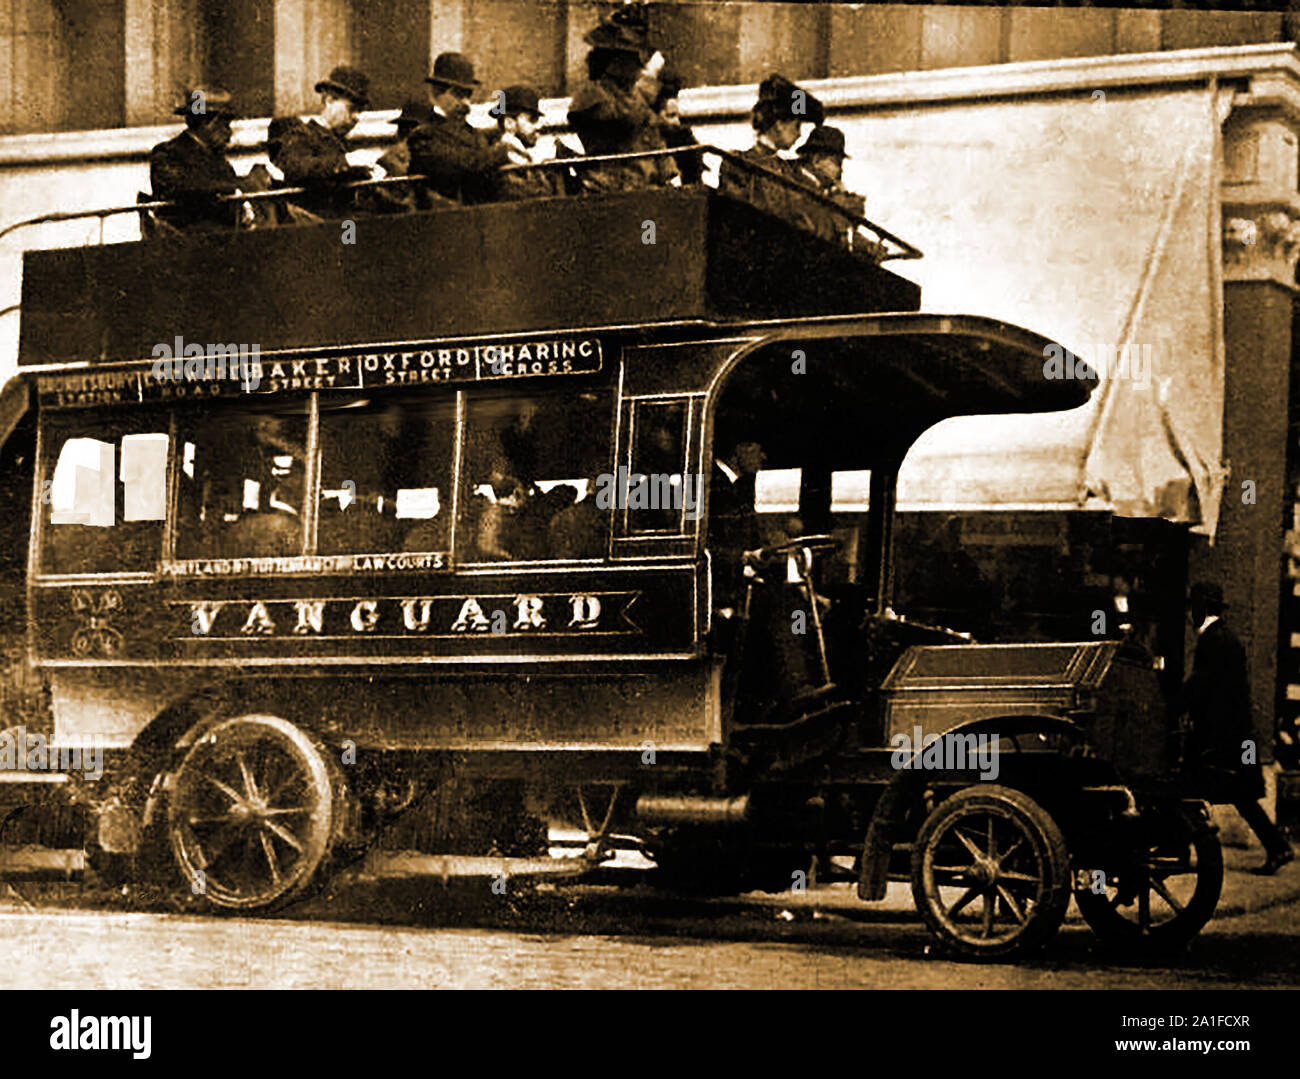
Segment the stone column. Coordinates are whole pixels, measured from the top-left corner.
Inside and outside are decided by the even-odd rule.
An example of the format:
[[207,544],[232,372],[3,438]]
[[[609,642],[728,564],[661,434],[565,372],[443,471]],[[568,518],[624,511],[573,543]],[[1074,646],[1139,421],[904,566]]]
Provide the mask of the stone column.
[[172,122],[171,111],[179,101],[181,91],[202,81],[205,66],[203,25],[198,0],[125,0],[124,12],[125,76],[125,121],[128,126],[140,126]]
[[1227,619],[1245,644],[1250,666],[1259,760],[1271,760],[1279,681],[1286,682],[1287,657],[1278,658],[1279,627],[1293,617],[1284,588],[1283,528],[1292,500],[1288,488],[1288,412],[1291,399],[1292,327],[1297,261],[1300,256],[1300,195],[1297,191],[1297,133],[1300,129],[1300,80],[1270,77],[1253,80],[1249,93],[1240,94],[1223,131],[1222,221],[1225,366],[1224,457],[1229,469],[1214,547],[1195,546],[1190,557],[1190,577],[1219,581],[1229,605]]
[[352,5],[348,0],[275,0],[274,91],[275,115],[306,114],[317,110],[320,101],[313,88],[335,65],[356,63]]

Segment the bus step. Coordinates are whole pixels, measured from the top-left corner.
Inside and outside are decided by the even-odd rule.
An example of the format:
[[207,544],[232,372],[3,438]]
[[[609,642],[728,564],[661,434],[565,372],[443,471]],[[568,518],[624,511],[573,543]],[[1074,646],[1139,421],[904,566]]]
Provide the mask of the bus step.
[[489,878],[574,878],[590,873],[595,867],[583,858],[520,858],[492,856],[432,855],[409,852],[383,851],[366,858],[354,872],[359,880],[381,880],[432,878],[446,882],[458,879]]

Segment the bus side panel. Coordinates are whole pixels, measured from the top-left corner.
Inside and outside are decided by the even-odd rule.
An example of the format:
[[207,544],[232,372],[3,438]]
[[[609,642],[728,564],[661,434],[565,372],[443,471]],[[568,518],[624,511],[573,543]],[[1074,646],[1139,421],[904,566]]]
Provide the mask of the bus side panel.
[[57,737],[61,744],[92,742],[109,749],[128,747],[167,706],[194,692],[215,690],[223,702],[211,706],[223,714],[273,710],[337,743],[350,739],[362,748],[445,750],[578,750],[607,749],[704,750],[720,741],[719,666],[708,659],[639,665],[636,670],[493,670],[432,676],[427,673],[367,675],[357,671],[334,677],[323,673],[217,679],[213,672],[131,668],[69,668],[52,671],[50,678]]

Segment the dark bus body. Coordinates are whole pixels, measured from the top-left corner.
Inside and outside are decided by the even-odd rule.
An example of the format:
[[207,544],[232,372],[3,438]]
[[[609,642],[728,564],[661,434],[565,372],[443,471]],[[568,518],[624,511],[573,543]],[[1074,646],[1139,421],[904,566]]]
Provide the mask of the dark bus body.
[[[1114,641],[982,646],[962,634],[901,619],[891,609],[893,486],[902,459],[921,433],[949,416],[1066,410],[1086,403],[1091,382],[1043,378],[1045,337],[983,317],[921,313],[919,288],[875,262],[701,188],[542,200],[357,221],[354,244],[334,224],[26,254],[19,377],[4,391],[9,427],[36,433],[27,593],[29,657],[48,686],[56,744],[99,739],[113,766],[87,789],[95,858],[141,865],[151,849],[219,909],[272,910],[306,893],[443,785],[476,784],[516,810],[584,821],[591,868],[622,844],[636,846],[677,888],[786,888],[816,860],[818,879],[853,878],[863,899],[881,899],[888,879],[910,880],[922,914],[942,943],[962,955],[997,956],[1033,947],[1056,931],[1072,893],[1098,933],[1123,942],[1185,944],[1213,913],[1223,869],[1205,811],[1170,780],[1169,728],[1151,664]],[[741,506],[722,462],[736,445],[753,445],[798,488],[797,508],[760,519]],[[1188,892],[1160,918],[1150,911],[1179,881]]]

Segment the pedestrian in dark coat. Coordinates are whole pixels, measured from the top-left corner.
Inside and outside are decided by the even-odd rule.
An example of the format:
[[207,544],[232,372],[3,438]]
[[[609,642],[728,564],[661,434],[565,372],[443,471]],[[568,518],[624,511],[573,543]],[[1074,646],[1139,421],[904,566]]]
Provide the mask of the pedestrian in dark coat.
[[412,173],[424,175],[429,188],[437,195],[456,202],[469,204],[489,201],[494,197],[495,174],[508,160],[507,148],[466,122],[470,101],[478,85],[471,61],[458,52],[447,52],[436,57],[432,74],[427,79],[433,115],[412,133],[409,140]]
[[1191,724],[1184,758],[1198,793],[1217,804],[1232,804],[1255,832],[1266,850],[1266,861],[1256,872],[1269,875],[1294,858],[1290,846],[1257,801],[1265,792],[1262,770],[1257,761],[1246,652],[1240,641],[1223,620],[1225,605],[1220,587],[1211,583],[1199,582],[1191,588],[1189,603],[1192,624],[1198,627],[1192,673],[1184,687],[1184,705]]
[[235,228],[243,210],[239,202],[219,202],[217,196],[234,194],[240,191],[239,178],[224,152],[232,137],[231,121],[238,115],[229,94],[217,89],[191,91],[174,115],[185,116],[186,130],[175,137],[153,147],[150,156],[150,174],[153,199],[176,201],[177,207],[159,210],[155,217],[176,228],[191,232]]
[[358,123],[359,113],[368,103],[369,78],[361,72],[348,66],[338,66],[314,87],[322,98],[322,111],[319,119],[304,121],[297,117],[279,117],[272,120],[268,130],[268,149],[270,160],[284,175],[286,185],[310,188],[307,193],[294,199],[294,205],[317,218],[343,218],[355,211],[355,193],[343,185],[370,178],[371,169],[348,163],[346,136]]

